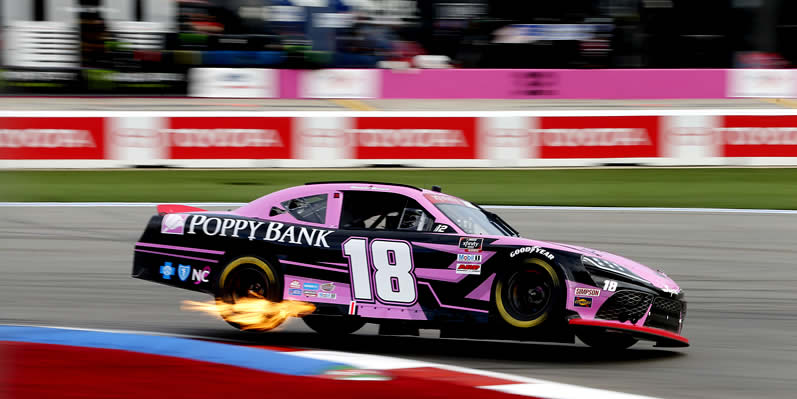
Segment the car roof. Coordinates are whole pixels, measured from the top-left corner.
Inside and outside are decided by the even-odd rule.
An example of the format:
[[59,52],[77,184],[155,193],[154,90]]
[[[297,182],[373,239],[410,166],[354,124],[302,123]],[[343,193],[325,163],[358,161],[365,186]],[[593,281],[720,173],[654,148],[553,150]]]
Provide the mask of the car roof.
[[361,185],[382,186],[390,186],[407,188],[419,191],[424,191],[423,189],[410,185],[395,183],[376,182],[370,181],[326,181],[322,182],[308,182],[304,185],[348,185],[357,184]]

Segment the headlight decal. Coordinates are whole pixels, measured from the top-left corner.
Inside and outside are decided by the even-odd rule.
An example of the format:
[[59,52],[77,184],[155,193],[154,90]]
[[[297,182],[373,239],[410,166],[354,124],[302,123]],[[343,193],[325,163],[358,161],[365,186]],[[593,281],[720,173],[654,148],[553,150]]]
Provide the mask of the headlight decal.
[[582,256],[582,262],[587,266],[592,266],[601,270],[609,272],[613,274],[620,275],[628,278],[646,283],[650,283],[648,281],[638,276],[628,269],[614,262],[599,258],[587,256]]

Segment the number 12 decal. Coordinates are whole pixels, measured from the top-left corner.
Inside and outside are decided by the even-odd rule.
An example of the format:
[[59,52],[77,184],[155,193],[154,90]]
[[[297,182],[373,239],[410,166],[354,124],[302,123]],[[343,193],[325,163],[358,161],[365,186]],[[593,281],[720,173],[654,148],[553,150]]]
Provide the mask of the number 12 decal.
[[374,292],[379,302],[402,304],[406,305],[413,304],[417,298],[417,292],[411,246],[408,242],[375,239],[368,243],[368,239],[355,237],[347,240],[343,245],[343,254],[348,258],[352,285],[353,296],[355,300],[370,302],[374,301]]

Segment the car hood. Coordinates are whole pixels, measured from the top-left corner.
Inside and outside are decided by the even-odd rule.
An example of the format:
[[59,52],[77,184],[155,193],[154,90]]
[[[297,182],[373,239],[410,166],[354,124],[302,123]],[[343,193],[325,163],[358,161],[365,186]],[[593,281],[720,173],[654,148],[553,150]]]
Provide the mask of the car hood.
[[533,246],[549,249],[565,251],[582,255],[594,257],[619,264],[633,273],[640,278],[648,282],[655,287],[670,293],[676,293],[680,292],[680,287],[670,278],[664,274],[642,264],[624,257],[607,252],[569,244],[560,243],[529,239],[518,237],[501,237],[491,244],[496,245]]

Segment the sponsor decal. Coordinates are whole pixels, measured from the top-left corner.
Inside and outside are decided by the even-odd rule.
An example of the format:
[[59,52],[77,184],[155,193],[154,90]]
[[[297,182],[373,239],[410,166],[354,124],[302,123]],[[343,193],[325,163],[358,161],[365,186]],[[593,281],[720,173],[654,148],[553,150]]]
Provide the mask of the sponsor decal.
[[600,117],[539,117],[539,129],[530,129],[531,137],[539,141],[539,158],[551,159],[659,157],[659,118],[655,116],[602,116]]
[[175,274],[175,270],[171,262],[164,262],[164,265],[160,266],[159,271],[160,269],[160,274],[162,274],[163,279],[170,280],[173,275]]
[[196,286],[197,285],[209,282],[207,277],[211,274],[211,269],[209,266],[205,266],[202,270],[194,269],[192,273],[192,280]]
[[459,274],[473,274],[478,275],[480,274],[482,265],[480,264],[457,264],[456,273]]
[[303,283],[302,288],[306,290],[318,290],[319,288],[319,284],[315,283]]
[[360,117],[355,119],[355,128],[345,130],[347,141],[351,144],[356,159],[419,159],[428,158],[432,150],[435,159],[476,159],[475,141],[477,117],[448,117],[444,118],[428,117],[418,117],[408,118],[394,117],[380,118]]
[[300,289],[290,289],[289,291],[289,295],[296,296],[301,296],[302,294],[302,290]]
[[577,296],[600,296],[601,290],[596,288],[588,288],[578,287],[577,289],[576,287],[574,294]]
[[291,159],[291,132],[292,118],[280,117],[171,117],[167,128],[157,130],[169,140],[171,159]]
[[207,236],[246,238],[253,240],[257,239],[266,241],[287,243],[329,248],[326,238],[334,231],[300,226],[286,226],[279,222],[261,222],[252,220],[217,217],[209,217],[201,214],[191,216],[187,223],[187,234],[197,234],[201,233]]
[[449,230],[449,226],[444,224],[438,224],[433,228],[433,232],[440,233],[444,233]]
[[301,284],[298,280],[294,280],[290,282],[289,287],[292,288],[301,288]]
[[322,291],[330,292],[334,291],[335,287],[333,282],[329,282],[329,283],[322,284],[320,287]]
[[527,247],[519,248],[515,250],[510,253],[510,259],[518,255],[523,254],[529,253],[534,254],[539,254],[545,257],[550,260],[554,260],[554,255],[549,252],[543,248],[536,246],[531,247]]
[[465,201],[462,200],[456,197],[441,193],[425,193],[424,195],[428,200],[434,204],[448,204],[465,205]]
[[189,265],[185,265],[179,264],[177,268],[177,274],[178,276],[181,281],[186,281],[188,278],[191,272],[191,266]]
[[305,297],[316,297],[317,295],[317,291],[313,290],[304,290],[303,293]]
[[85,118],[81,117],[67,118],[56,117],[26,118],[4,117],[0,122],[0,159],[22,160],[29,159],[105,159],[104,129],[104,118]]
[[483,240],[482,238],[465,237],[461,237],[459,243],[459,248],[464,250],[467,252],[482,252]]
[[356,311],[357,307],[356,301],[351,301],[349,306],[348,313],[350,315],[356,315]]
[[457,254],[457,262],[476,263],[482,263],[482,255],[480,254]]
[[575,297],[574,302],[574,306],[577,307],[585,307],[590,308],[592,305],[592,298],[588,297]]
[[724,116],[724,128],[712,129],[714,136],[719,139],[722,145],[722,155],[726,157],[797,157],[797,116]]
[[176,234],[180,235],[184,234],[184,229],[185,221],[188,215],[178,214],[168,214],[163,217],[161,224],[161,234]]
[[318,297],[320,298],[324,298],[331,299],[333,294],[329,292],[318,292]]

